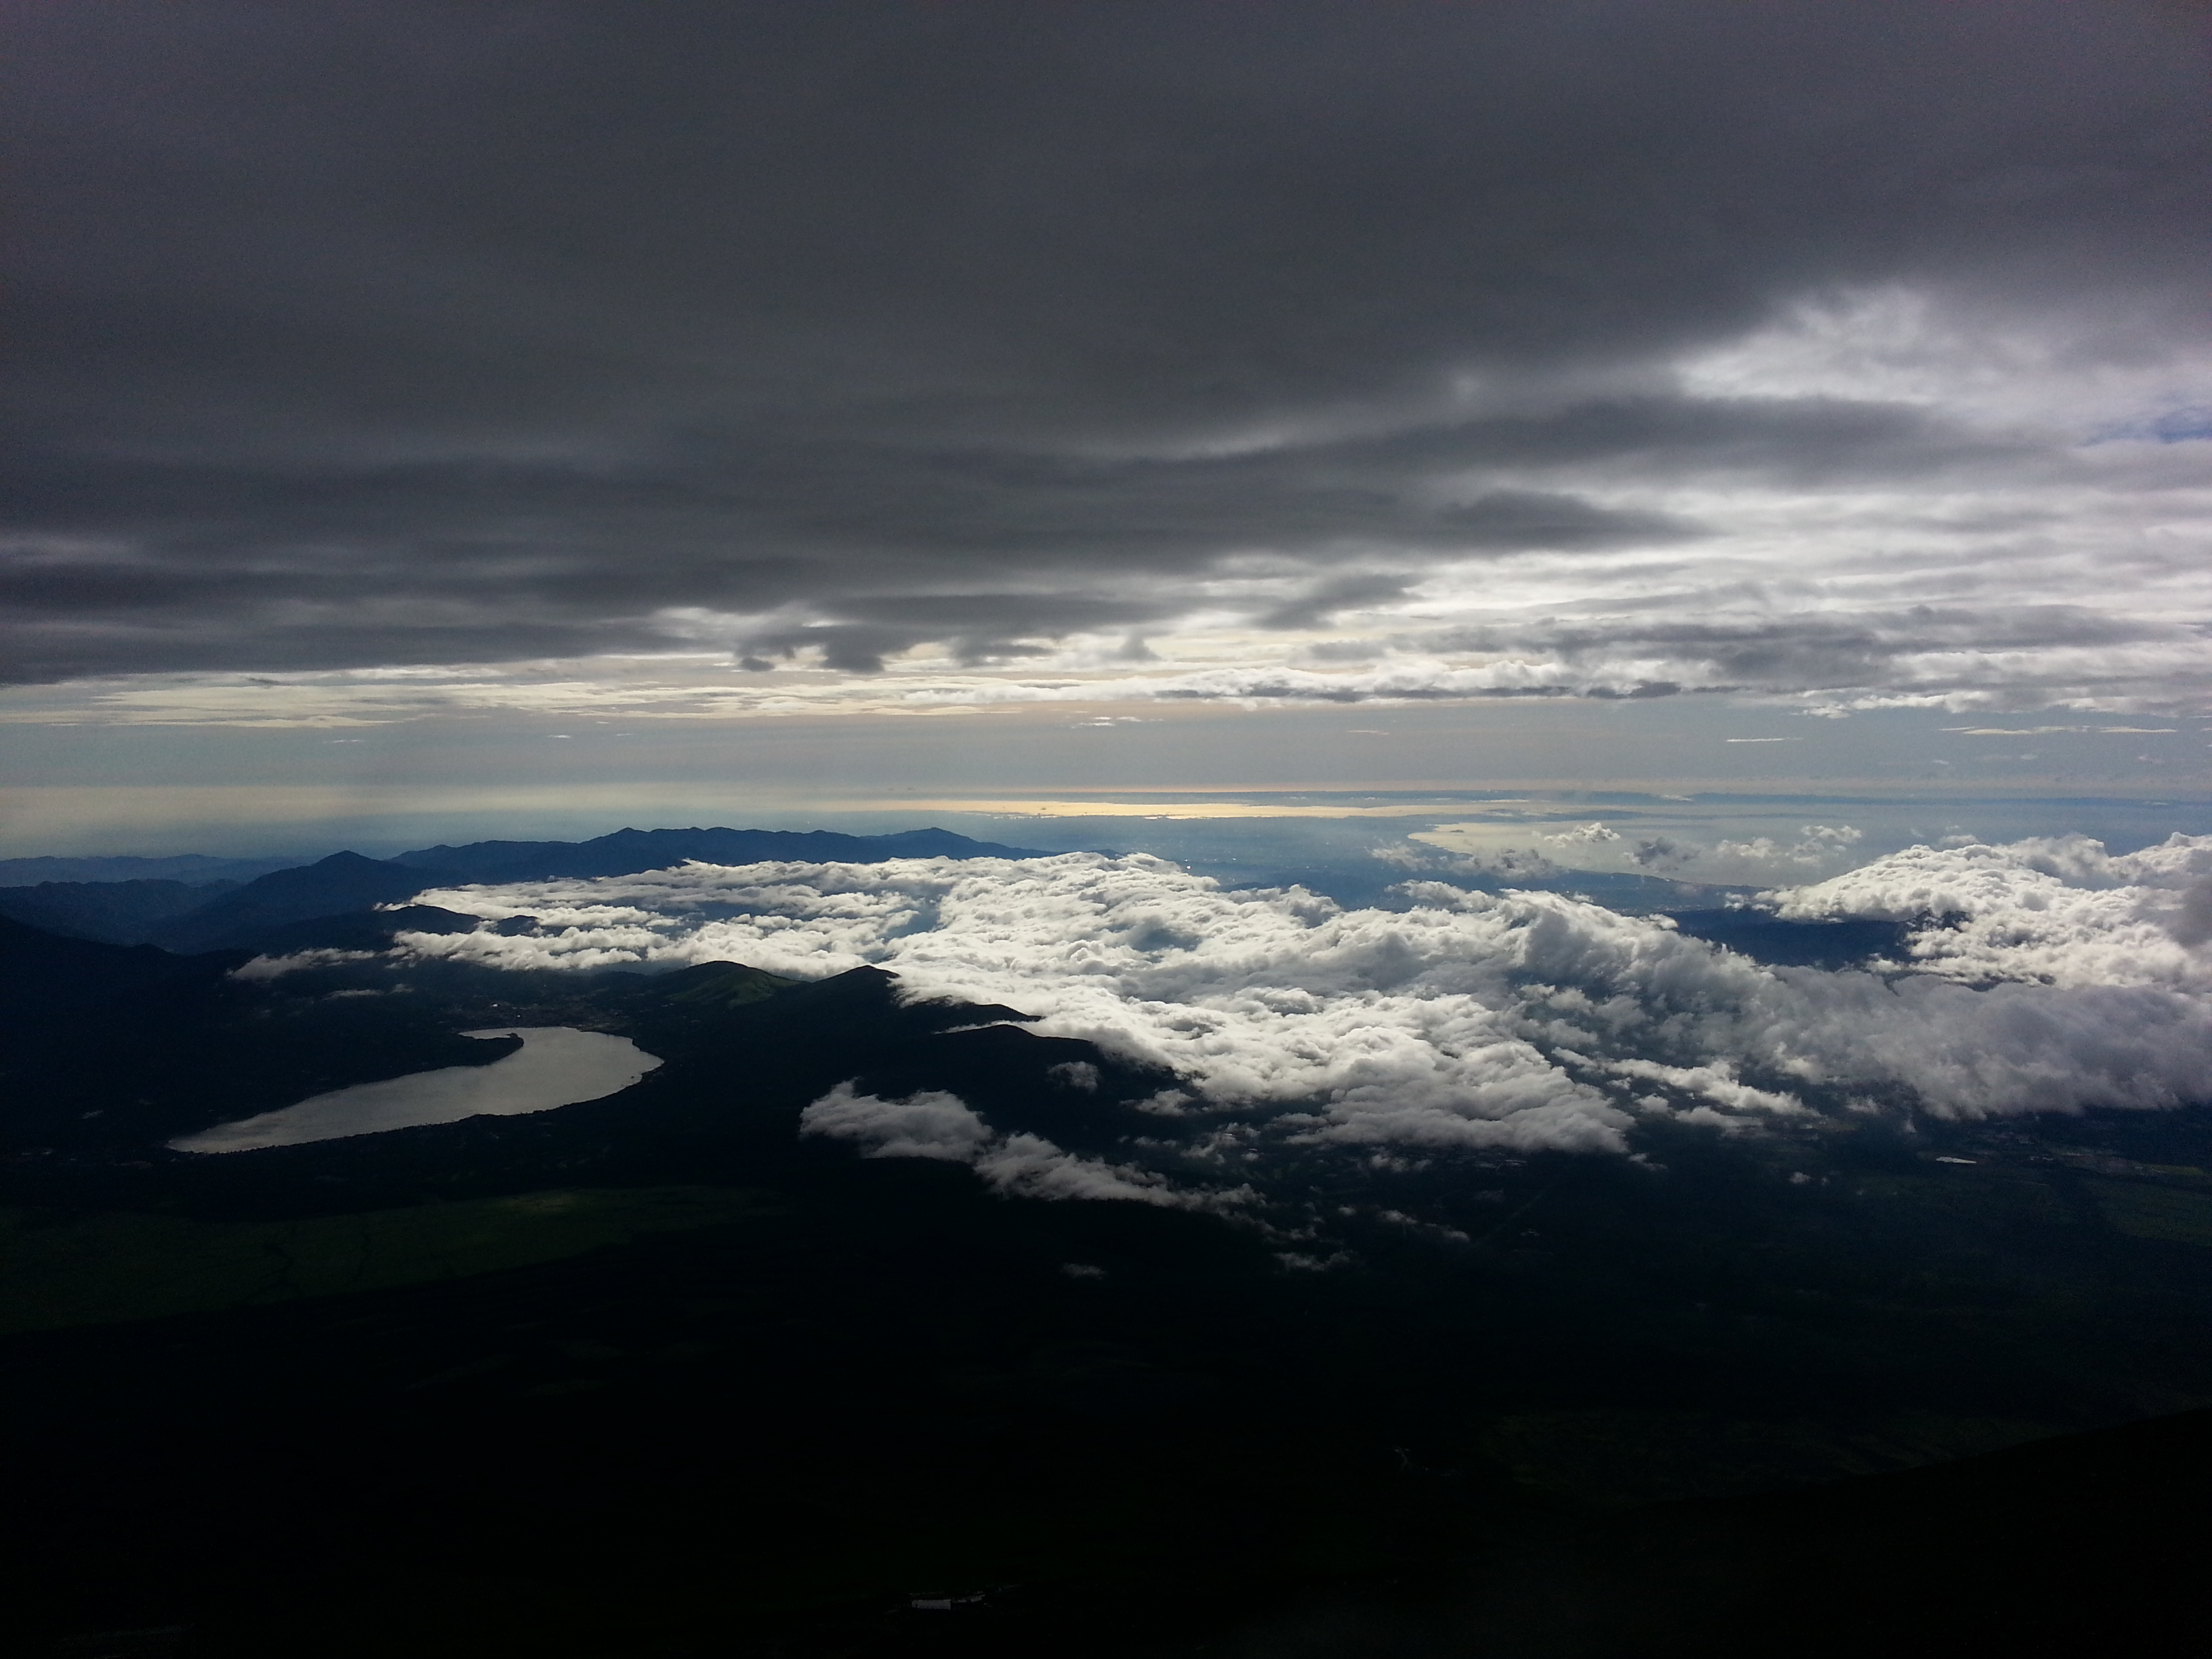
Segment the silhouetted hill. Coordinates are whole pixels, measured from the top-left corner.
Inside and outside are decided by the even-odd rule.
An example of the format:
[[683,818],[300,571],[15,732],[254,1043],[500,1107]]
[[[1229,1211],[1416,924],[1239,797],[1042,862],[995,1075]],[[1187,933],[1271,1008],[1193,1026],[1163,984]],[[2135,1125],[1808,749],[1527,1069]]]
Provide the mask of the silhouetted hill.
[[[884,836],[696,828],[620,831],[584,842],[494,841],[419,849],[384,861],[343,851],[307,865],[267,870],[265,864],[190,857],[167,860],[41,859],[1,861],[19,875],[45,873],[56,878],[36,884],[0,888],[0,913],[48,931],[114,943],[149,942],[180,953],[238,948],[275,951],[315,948],[379,948],[394,929],[365,915],[378,905],[401,903],[425,889],[441,885],[634,874],[696,860],[724,864],[769,860],[879,862],[899,857],[1030,858],[1047,854],[930,829]],[[131,874],[139,868],[240,868],[265,872],[242,884],[198,884]],[[301,933],[298,924],[363,912],[355,923]],[[453,931],[425,919],[422,931]]]
[[230,947],[259,948],[259,939],[281,925],[407,900],[422,889],[452,878],[447,873],[366,858],[352,852],[340,852],[311,865],[276,872],[258,878],[199,909],[175,918],[152,932],[151,941],[172,951],[193,951]]
[[877,863],[903,857],[1023,858],[1048,856],[1041,852],[974,840],[939,828],[863,837],[823,830],[800,832],[720,828],[644,830],[625,829],[583,842],[489,841],[456,847],[441,845],[398,854],[392,862],[441,872],[470,883],[619,875],[669,867],[690,859],[724,865],[772,860]]
[[[482,925],[479,918],[434,906],[409,904],[386,908],[366,908],[316,916],[241,933],[242,946],[271,957],[314,950],[380,951],[388,948],[396,934],[402,932],[435,934],[465,933]],[[515,919],[526,928],[528,918]],[[502,924],[511,933],[515,927]]]
[[1686,1636],[1674,1652],[1753,1656],[1787,1650],[1812,1659],[1869,1654],[2102,1653],[2194,1655],[2205,1650],[2199,1565],[2212,1539],[2212,1412],[2199,1411],[2060,1437],[1943,1465],[1648,1516],[1631,1534],[1644,1571],[1658,1566]]
[[210,904],[240,884],[227,880],[197,884],[167,879],[131,879],[116,881],[54,881],[21,887],[0,887],[0,914],[50,932],[114,944],[143,944],[161,924]]
[[1508,1659],[1852,1659],[1859,1656],[2064,1655],[2195,1656],[2205,1651],[2198,1565],[2212,1540],[2212,1412],[2198,1411],[2051,1438],[1951,1462],[1751,1498],[1654,1505],[1602,1522],[1537,1525],[1526,1541],[1475,1560],[1457,1595],[1419,1604],[1316,1603],[1249,1628],[1222,1650],[1242,1655],[1297,1652],[1303,1659],[1431,1659],[1477,1655]]
[[249,949],[181,956],[149,945],[125,947],[51,935],[0,917],[0,1171],[14,1168],[94,1170],[162,1155],[162,1142],[178,1133],[289,1104],[319,1091],[440,1066],[489,1063],[499,1048],[459,1036],[468,1026],[514,1019],[516,1011],[482,988],[533,980],[556,981],[564,1000],[591,994],[605,975],[513,975],[465,968],[427,974],[476,995],[420,994],[387,971],[373,988],[299,975],[280,981],[240,980],[233,972],[252,958]]
[[246,958],[231,951],[187,957],[148,945],[124,946],[58,934],[0,915],[0,1022],[8,1029],[9,1046],[19,1051],[53,1022],[124,1006],[151,991],[212,982]]
[[239,883],[272,871],[297,866],[306,860],[297,857],[231,858],[201,854],[185,854],[159,857],[120,856],[0,858],[0,888],[34,885],[50,882],[105,884],[142,879],[176,880],[196,885],[219,881]]
[[624,1008],[653,1028],[646,1046],[653,1053],[684,1049],[716,1029],[734,1012],[805,983],[737,963],[718,961],[644,979],[632,990],[604,993],[609,1005]]

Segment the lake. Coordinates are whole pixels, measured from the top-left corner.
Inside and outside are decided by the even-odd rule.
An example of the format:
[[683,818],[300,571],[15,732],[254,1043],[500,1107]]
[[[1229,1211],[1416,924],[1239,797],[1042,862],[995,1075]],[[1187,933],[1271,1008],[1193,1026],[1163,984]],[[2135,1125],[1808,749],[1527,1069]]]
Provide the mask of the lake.
[[463,1033],[474,1038],[520,1037],[522,1048],[487,1066],[445,1067],[329,1091],[289,1106],[177,1138],[167,1144],[176,1151],[216,1153],[313,1142],[485,1115],[525,1115],[605,1097],[629,1087],[663,1062],[623,1037],[563,1027],[501,1027]]

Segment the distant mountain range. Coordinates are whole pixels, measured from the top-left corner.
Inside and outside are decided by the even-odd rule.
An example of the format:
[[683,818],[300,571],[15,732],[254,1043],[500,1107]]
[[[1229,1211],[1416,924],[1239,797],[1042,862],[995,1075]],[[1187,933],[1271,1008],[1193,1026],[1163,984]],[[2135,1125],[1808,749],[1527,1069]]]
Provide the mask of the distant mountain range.
[[907,857],[1024,858],[1048,856],[1042,852],[978,841],[937,828],[881,836],[859,836],[821,830],[801,832],[719,828],[641,830],[627,828],[582,842],[486,841],[458,847],[439,846],[398,854],[391,863],[441,872],[445,878],[477,883],[621,875],[666,867],[690,860],[731,866],[770,860],[874,863]]
[[118,879],[48,882],[23,887],[0,889],[0,916],[66,936],[121,944],[145,943],[163,923],[209,906],[240,884],[233,879],[193,884],[169,879]]
[[[931,829],[878,836],[696,827],[647,830],[627,829],[581,842],[495,841],[422,848],[380,860],[348,851],[286,868],[191,855],[165,860],[37,859],[0,861],[0,877],[52,866],[52,878],[0,888],[0,915],[62,936],[122,945],[152,944],[179,953],[261,947],[281,929],[404,902],[430,887],[639,873],[694,860],[720,864],[782,861],[878,863],[902,857],[1030,858],[1047,854]],[[176,877],[241,865],[255,871],[249,880],[220,874],[196,882]],[[85,873],[112,868],[113,876]]]
[[118,883],[139,880],[174,881],[195,885],[219,882],[233,884],[310,860],[301,855],[243,859],[198,854],[183,854],[161,857],[118,856],[57,857],[50,856],[0,859],[0,890],[54,883]]
[[[276,954],[312,949],[383,950],[395,932],[468,932],[476,920],[428,905],[383,912],[434,887],[634,874],[693,860],[732,865],[770,861],[878,863],[901,857],[1028,859],[1049,855],[933,828],[882,836],[698,827],[619,831],[583,842],[495,840],[419,848],[383,860],[342,851],[310,863],[276,868],[210,858],[0,860],[0,880],[28,869],[118,872],[0,888],[0,916],[63,937],[127,945],[153,945],[179,954],[243,950]],[[1759,908],[1709,908],[1723,890],[1646,878],[1574,872],[1572,887],[1599,902],[1629,912],[1660,908],[1674,915],[1682,931],[1769,963],[1838,968],[1899,954],[1907,927],[1886,921],[1802,923],[1781,921]],[[1271,872],[1259,884],[1303,884],[1351,906],[1389,904],[1389,885],[1403,872],[1378,866]],[[157,868],[205,877],[191,880],[150,873]],[[245,867],[251,878],[209,873]]]
[[272,872],[217,896],[203,907],[170,919],[148,930],[149,941],[181,953],[253,945],[263,933],[285,924],[404,901],[430,884],[421,872],[343,851],[309,866]]

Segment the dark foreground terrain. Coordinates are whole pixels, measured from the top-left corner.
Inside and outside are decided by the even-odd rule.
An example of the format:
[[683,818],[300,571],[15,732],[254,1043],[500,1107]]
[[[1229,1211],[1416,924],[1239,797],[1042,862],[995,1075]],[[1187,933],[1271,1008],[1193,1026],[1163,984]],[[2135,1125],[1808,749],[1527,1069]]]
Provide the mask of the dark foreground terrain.
[[[230,976],[240,954],[185,957],[17,932],[5,937],[15,1014],[4,1161],[0,1377],[7,1413],[3,1619],[18,1651],[235,1656],[1101,1654],[1583,1656],[2205,1650],[2196,1583],[2212,1458],[2212,1129],[2197,1115],[1903,1137],[1875,1126],[1728,1142],[1682,1130],[1649,1146],[1657,1170],[1610,1158],[1498,1158],[1299,1195],[1299,1215],[1342,1218],[1289,1253],[1278,1226],[1139,1203],[1008,1199],[956,1164],[872,1159],[795,1133],[805,1103],[846,1079],[884,1097],[948,1089],[1003,1127],[1108,1157],[1162,1080],[1024,1029],[1020,1010],[901,1003],[873,969],[800,985],[726,963],[653,978],[338,964],[259,982]],[[455,1033],[491,1023],[572,1024],[625,1034],[668,1063],[619,1097],[556,1111],[216,1158],[167,1152],[167,1137],[346,1083],[496,1056]],[[1378,1220],[1400,1203],[1452,1226]]]

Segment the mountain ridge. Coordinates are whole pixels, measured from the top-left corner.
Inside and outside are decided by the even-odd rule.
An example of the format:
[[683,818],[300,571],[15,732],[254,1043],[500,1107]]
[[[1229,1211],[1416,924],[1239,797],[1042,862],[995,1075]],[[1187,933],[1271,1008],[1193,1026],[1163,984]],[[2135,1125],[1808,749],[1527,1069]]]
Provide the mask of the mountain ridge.
[[0,888],[0,915],[48,932],[113,944],[133,945],[147,942],[151,932],[173,919],[208,906],[240,884],[229,878],[196,883],[143,877],[99,881],[57,881]]
[[[406,902],[425,890],[441,886],[634,874],[695,860],[725,864],[776,861],[878,863],[902,857],[1029,859],[1050,855],[1042,851],[981,842],[935,827],[869,837],[825,830],[791,831],[693,826],[683,829],[623,830],[583,842],[487,842],[428,847],[378,860],[347,849],[210,890],[202,902],[188,903],[191,890],[169,880],[134,876],[107,881],[52,882],[4,890],[0,912],[48,932],[118,944],[149,943],[183,955],[222,949],[257,949],[303,923]],[[15,860],[72,867],[86,860]]]
[[252,948],[259,935],[289,924],[404,902],[436,880],[425,880],[423,872],[343,850],[309,865],[271,872],[231,890],[207,905],[173,918],[150,931],[150,943],[187,954],[222,948]]
[[692,860],[717,863],[783,861],[877,863],[901,857],[1004,857],[1023,859],[1049,855],[1040,851],[979,841],[935,827],[867,837],[826,830],[792,831],[696,827],[642,830],[627,827],[584,842],[483,842],[456,846],[439,845],[396,854],[390,863],[461,874],[472,881],[507,881],[636,873]]

